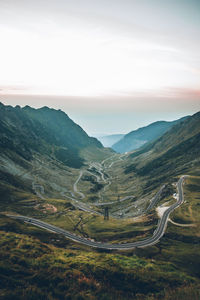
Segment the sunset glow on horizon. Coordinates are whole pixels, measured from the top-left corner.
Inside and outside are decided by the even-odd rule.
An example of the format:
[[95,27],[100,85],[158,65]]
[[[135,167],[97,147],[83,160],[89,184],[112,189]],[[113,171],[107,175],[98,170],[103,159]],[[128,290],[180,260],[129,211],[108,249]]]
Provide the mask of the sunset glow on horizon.
[[152,106],[154,102],[162,104],[167,116],[167,101],[173,98],[175,107],[182,101],[180,114],[196,112],[200,107],[200,1],[177,0],[173,1],[144,0],[106,1],[89,0],[83,1],[76,0],[42,1],[9,0],[0,2],[0,36],[1,40],[0,55],[0,100],[10,104],[27,104],[37,107],[48,104],[47,98],[56,97],[56,103],[50,102],[53,107],[61,107],[67,112],[79,116],[82,109],[84,115],[84,107],[88,109],[87,114],[92,113],[100,108],[101,113],[110,112],[110,106],[119,107],[118,111],[134,112],[145,107]]

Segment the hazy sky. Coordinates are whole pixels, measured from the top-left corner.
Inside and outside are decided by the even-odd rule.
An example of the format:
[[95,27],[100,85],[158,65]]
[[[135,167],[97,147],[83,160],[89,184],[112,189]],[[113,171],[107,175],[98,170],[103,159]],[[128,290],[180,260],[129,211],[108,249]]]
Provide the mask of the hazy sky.
[[17,104],[38,107],[45,105],[62,109],[73,119],[83,127],[89,134],[126,132],[159,119],[171,120],[200,110],[200,0],[65,0],[0,0],[0,100],[6,104]]

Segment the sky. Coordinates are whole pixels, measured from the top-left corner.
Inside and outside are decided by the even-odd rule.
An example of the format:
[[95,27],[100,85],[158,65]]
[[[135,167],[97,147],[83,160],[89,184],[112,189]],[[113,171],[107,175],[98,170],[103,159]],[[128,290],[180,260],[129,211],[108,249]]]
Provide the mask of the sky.
[[0,0],[0,99],[4,104],[39,107],[46,105],[50,107],[63,110],[77,123],[91,135],[103,135],[117,133],[125,133],[158,120],[173,120],[188,114],[192,114],[200,110],[200,0],[61,0]]

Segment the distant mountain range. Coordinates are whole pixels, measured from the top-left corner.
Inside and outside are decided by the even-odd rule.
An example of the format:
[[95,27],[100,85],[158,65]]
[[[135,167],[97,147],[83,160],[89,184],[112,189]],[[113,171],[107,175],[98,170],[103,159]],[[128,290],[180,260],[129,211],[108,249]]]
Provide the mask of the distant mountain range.
[[132,151],[139,148],[145,144],[156,139],[161,136],[166,132],[173,126],[178,123],[181,122],[187,118],[188,117],[183,117],[183,118],[173,121],[169,122],[165,121],[158,121],[153,123],[149,125],[130,132],[122,137],[120,140],[112,145],[112,149],[119,153],[123,153]]
[[104,147],[112,147],[112,145],[116,143],[123,138],[125,134],[115,134],[111,135],[108,135],[100,137],[98,137],[98,140],[102,143]]

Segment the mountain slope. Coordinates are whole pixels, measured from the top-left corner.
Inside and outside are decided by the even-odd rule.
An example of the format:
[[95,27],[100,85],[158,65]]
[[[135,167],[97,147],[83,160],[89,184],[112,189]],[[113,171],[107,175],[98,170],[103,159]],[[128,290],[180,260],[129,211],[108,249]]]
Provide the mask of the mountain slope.
[[39,109],[35,109],[27,106],[22,109],[27,115],[30,119],[35,120],[42,124],[43,127],[48,129],[54,136],[55,141],[59,146],[70,147],[81,148],[89,146],[94,146],[102,148],[101,143],[95,138],[89,137],[85,131],[78,125],[71,120],[63,111],[51,109],[47,107],[43,107]]
[[147,143],[156,139],[161,136],[166,132],[174,125],[180,122],[186,118],[188,117],[185,117],[178,120],[173,121],[169,122],[165,121],[161,121],[155,122],[145,127],[140,128],[127,134],[119,141],[112,146],[112,147],[116,152],[123,153],[131,151],[141,147],[142,146]]
[[148,178],[149,185],[156,182],[158,183],[165,180],[171,176],[175,176],[183,174],[191,174],[195,175],[200,173],[200,157],[199,153],[200,145],[200,111],[192,116],[175,125],[161,137],[155,141],[130,154],[131,164],[125,168],[125,172],[126,174],[134,172],[139,176],[144,176]]
[[[35,197],[37,193],[41,194],[41,188],[47,195],[57,195],[71,185],[79,173],[78,169],[87,163],[87,157],[84,156],[84,150],[88,157],[96,155],[103,159],[111,154],[106,152],[100,142],[96,138],[91,138],[63,112],[45,107],[40,109],[35,109],[28,107],[23,108],[19,107],[5,106],[0,103],[0,197],[2,205],[6,204],[6,207],[10,207],[11,202],[17,205],[19,199]],[[41,196],[39,198],[43,199],[45,197]]]
[[28,107],[22,108],[18,106],[14,108],[10,106],[5,106],[1,103],[0,108],[0,143],[1,153],[7,153],[11,151],[15,154],[17,154],[23,158],[29,160],[32,158],[34,153],[47,154],[68,166],[77,168],[83,164],[83,159],[80,157],[79,152],[83,147],[93,146],[98,148],[102,148],[101,144],[96,138],[91,138],[84,132],[82,128],[73,122],[64,112],[44,107],[40,109],[35,109]]

